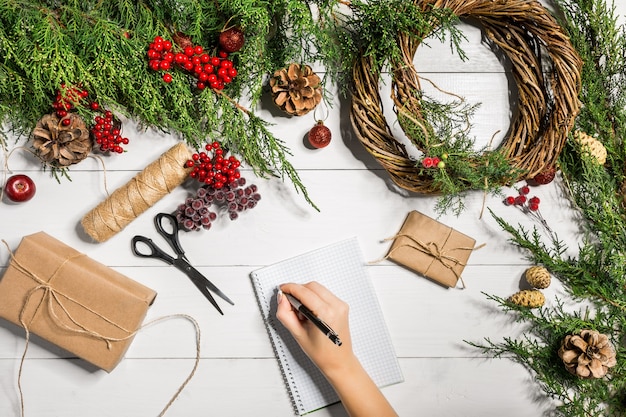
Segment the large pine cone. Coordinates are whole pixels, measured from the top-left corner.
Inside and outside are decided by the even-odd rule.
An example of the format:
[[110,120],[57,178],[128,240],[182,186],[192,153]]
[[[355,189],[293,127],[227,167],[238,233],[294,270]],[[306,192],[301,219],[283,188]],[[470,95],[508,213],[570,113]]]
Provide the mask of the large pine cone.
[[273,99],[276,105],[286,112],[293,115],[299,116],[307,113],[314,108],[321,102],[322,96],[321,80],[313,71],[310,66],[291,63],[288,68],[284,68],[276,71],[270,81]]
[[566,368],[569,372],[582,378],[601,378],[605,376],[610,368],[616,365],[616,354],[613,346],[610,342],[607,336],[596,331],[585,329],[580,332],[580,334],[568,335],[564,339],[558,352],[559,357],[563,360]]
[[[55,112],[42,117],[38,122],[33,132],[33,146],[36,152],[44,162],[54,166],[65,167],[79,162],[86,158],[91,150],[93,143],[89,131],[81,117],[74,113],[70,113],[61,119]],[[64,120],[69,120],[69,122],[64,122]]]

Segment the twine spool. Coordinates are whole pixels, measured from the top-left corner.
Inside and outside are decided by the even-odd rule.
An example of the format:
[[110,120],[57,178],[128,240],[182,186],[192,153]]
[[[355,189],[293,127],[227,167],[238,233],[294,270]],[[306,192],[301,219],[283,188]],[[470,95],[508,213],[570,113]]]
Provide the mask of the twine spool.
[[190,169],[185,167],[185,162],[191,158],[191,153],[187,146],[181,142],[169,149],[121,188],[114,191],[111,195],[83,217],[81,223],[86,233],[97,242],[104,242],[120,231],[141,214],[182,183],[188,176]]

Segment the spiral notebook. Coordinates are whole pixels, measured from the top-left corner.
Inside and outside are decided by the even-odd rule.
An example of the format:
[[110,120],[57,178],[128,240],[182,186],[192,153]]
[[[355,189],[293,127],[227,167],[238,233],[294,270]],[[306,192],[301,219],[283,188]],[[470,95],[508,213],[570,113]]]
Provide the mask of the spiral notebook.
[[303,352],[291,335],[276,318],[276,292],[279,285],[286,282],[304,283],[315,280],[321,283],[350,305],[350,325],[354,352],[376,384],[380,387],[402,382],[403,378],[382,311],[367,272],[366,265],[356,238],[351,238],[251,272],[251,278],[264,320],[297,414],[303,415],[337,402],[339,399],[332,387],[315,365]]

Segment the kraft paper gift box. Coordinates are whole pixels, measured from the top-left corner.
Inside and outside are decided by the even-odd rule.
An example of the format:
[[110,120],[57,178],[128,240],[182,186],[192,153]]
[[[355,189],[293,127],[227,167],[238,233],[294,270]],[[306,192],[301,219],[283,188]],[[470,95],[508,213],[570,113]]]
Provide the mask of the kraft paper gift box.
[[458,281],[473,250],[478,249],[475,245],[476,240],[417,211],[411,211],[408,215],[399,232],[395,237],[386,257],[410,269],[447,287],[456,287]]
[[18,249],[12,255],[7,269],[0,282],[0,316],[108,372],[112,371],[121,360],[145,317],[148,309],[156,297],[156,292],[77,251],[43,232],[23,237]]

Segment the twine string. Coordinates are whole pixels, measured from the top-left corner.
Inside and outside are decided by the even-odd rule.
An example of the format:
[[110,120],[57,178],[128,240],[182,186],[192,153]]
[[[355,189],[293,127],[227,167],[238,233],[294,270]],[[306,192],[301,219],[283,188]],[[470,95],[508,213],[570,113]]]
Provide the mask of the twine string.
[[183,143],[179,143],[166,152],[140,172],[126,184],[114,191],[111,195],[83,217],[81,222],[87,234],[97,241],[102,242],[108,239],[128,225],[132,221],[183,182],[187,177],[189,170],[183,167],[185,163],[191,156],[189,150]]
[[[449,252],[453,250],[462,250],[473,251],[482,248],[486,244],[482,244],[476,247],[459,247],[451,248],[446,250],[445,247],[447,240],[441,246],[435,242],[430,241],[425,243],[411,235],[404,233],[400,233],[396,235],[382,240],[387,241],[394,240],[400,237],[404,237],[413,242],[398,245],[394,247],[382,258],[372,263],[380,262],[389,258],[395,252],[399,249],[407,247],[419,251],[432,257],[441,263],[445,268],[449,269],[462,284],[462,288],[465,289],[466,285],[461,275],[454,269],[459,266],[465,267],[466,263],[462,262],[456,257],[449,255]],[[430,266],[435,262],[431,262],[424,272],[424,276],[428,273]]]
[[[140,330],[164,320],[178,317],[186,319],[193,324],[196,336],[196,354],[193,368],[189,374],[162,410],[158,416],[162,417],[175,401],[193,377],[199,365],[200,357],[201,336],[199,324],[193,317],[185,314],[176,314],[160,317],[149,322],[134,331],[128,330],[70,296],[54,288],[51,283],[65,265],[74,259],[85,255],[79,254],[66,258],[55,270],[51,275],[48,281],[43,280],[32,271],[19,262],[6,241],[2,240],[10,255],[10,267],[16,268],[19,272],[32,279],[38,284],[28,291],[19,315],[19,320],[25,331],[25,345],[20,361],[17,382],[20,399],[20,416],[25,417],[25,402],[22,381],[23,369],[30,342],[30,333],[29,325],[36,316],[42,306],[46,306],[49,313],[54,323],[61,328],[71,332],[102,340],[106,343],[107,349],[111,349],[111,343],[123,341],[134,337]],[[125,332],[127,336],[116,338],[103,335],[83,325],[73,317],[61,299],[65,299],[92,313],[102,320]],[[45,291],[29,322],[24,318],[32,296],[40,291]],[[55,306],[59,307],[64,314],[75,327],[67,325],[57,314]]]

